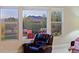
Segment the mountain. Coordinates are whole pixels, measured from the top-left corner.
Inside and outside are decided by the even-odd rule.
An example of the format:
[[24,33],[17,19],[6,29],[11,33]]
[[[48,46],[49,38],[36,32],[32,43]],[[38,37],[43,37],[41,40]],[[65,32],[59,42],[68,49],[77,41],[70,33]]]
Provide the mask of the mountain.
[[46,18],[47,17],[37,16],[29,16],[26,18],[32,18],[30,19],[39,21],[40,19],[40,21]]

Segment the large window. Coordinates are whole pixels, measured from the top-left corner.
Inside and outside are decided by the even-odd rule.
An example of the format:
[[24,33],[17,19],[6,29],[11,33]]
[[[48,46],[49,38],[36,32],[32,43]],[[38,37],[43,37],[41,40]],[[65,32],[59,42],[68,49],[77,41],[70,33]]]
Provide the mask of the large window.
[[37,7],[33,8],[23,7],[16,8],[15,6],[15,8],[13,7],[9,8],[11,7],[6,8],[8,7],[1,7],[0,10],[0,39],[4,40],[8,39],[12,40],[10,39],[23,39],[21,38],[25,39],[29,39],[30,37],[30,39],[34,38],[35,34],[38,33],[50,33],[55,36],[57,36],[61,35],[62,31],[62,8],[58,8],[46,7],[42,8],[44,7],[41,8]]
[[4,8],[2,9],[1,10],[1,14],[0,12],[1,16],[1,20],[0,20],[2,24],[1,23],[2,27],[1,25],[2,29],[1,27],[1,33],[2,37],[1,38],[2,40],[7,39],[18,39],[18,30],[19,32],[18,27],[18,19],[19,21],[18,16],[18,9],[11,9],[7,8],[9,9]]
[[61,32],[62,28],[61,29],[62,25],[62,9],[58,8],[53,8],[51,14],[51,29],[52,33],[54,36],[58,36],[61,35],[62,31]]
[[46,26],[47,28],[47,11],[45,10],[23,10],[23,37],[26,38],[33,38],[35,34],[39,32],[44,33],[46,33],[47,29]]

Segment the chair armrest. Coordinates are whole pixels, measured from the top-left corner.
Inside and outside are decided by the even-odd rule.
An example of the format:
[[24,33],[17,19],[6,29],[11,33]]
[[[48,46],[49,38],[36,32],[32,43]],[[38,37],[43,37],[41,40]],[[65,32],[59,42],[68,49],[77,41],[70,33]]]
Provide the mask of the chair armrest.
[[47,46],[42,46],[40,47],[44,50],[47,48],[49,48],[53,46],[51,45],[45,45]]
[[42,51],[42,53],[51,53],[52,51],[52,45],[45,45],[47,46],[43,46],[40,48]]
[[33,44],[31,43],[25,43],[21,45],[24,47],[31,45]]

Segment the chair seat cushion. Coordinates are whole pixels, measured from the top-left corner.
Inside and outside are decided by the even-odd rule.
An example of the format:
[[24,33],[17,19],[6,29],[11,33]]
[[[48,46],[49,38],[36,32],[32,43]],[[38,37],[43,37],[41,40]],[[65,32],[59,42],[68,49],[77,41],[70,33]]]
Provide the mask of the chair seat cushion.
[[46,43],[42,41],[39,41],[35,43],[37,44],[35,45],[40,46],[42,46]]
[[37,51],[39,50],[39,48],[31,46],[28,47],[31,49]]

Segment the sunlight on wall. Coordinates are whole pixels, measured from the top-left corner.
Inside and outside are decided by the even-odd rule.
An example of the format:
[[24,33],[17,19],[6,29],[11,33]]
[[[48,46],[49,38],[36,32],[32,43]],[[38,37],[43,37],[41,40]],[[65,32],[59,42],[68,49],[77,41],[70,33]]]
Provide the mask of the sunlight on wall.
[[71,7],[72,9],[73,14],[74,12],[74,15],[79,16],[79,7]]
[[77,31],[73,31],[69,33],[66,37],[67,40],[72,41],[76,39],[78,36],[79,38],[79,30],[75,30]]

